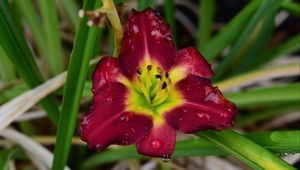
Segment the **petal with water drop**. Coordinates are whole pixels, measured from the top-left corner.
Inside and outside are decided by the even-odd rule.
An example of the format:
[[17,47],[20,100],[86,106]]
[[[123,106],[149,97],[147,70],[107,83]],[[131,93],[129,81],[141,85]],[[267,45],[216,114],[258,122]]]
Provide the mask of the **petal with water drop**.
[[126,145],[130,144],[135,143],[147,134],[148,134],[152,126],[152,119],[151,117],[136,113],[127,111],[125,111],[125,103],[127,96],[128,90],[123,84],[114,82],[115,83],[108,83],[97,91],[93,98],[93,103],[90,111],[83,116],[80,123],[80,134],[82,139],[87,142],[88,146],[91,148],[99,150],[105,149],[107,147],[111,144],[117,144]]
[[171,70],[170,73],[170,77],[173,83],[175,83],[183,79],[189,75],[190,74],[196,75],[205,78],[209,78],[213,76],[213,72],[210,65],[195,47],[188,47],[183,49],[182,49],[177,52],[177,58],[174,66]]
[[137,149],[138,153],[148,156],[166,158],[164,159],[170,158],[174,150],[175,145],[176,141],[176,133],[175,129],[174,129],[167,124],[163,123],[164,124],[157,125],[152,128],[151,132],[139,141],[137,143]]
[[180,81],[176,85],[176,87],[181,93],[184,98],[184,104],[166,113],[165,114],[165,118],[169,125],[185,133],[192,133],[196,132],[200,130],[207,130],[211,129],[216,130],[220,130],[228,127],[232,125],[234,119],[238,111],[235,105],[229,101],[225,99],[221,93],[218,88],[212,86],[209,80],[204,78],[193,75],[189,75],[188,77]]
[[127,19],[125,32],[123,38],[121,51],[119,57],[119,62],[122,73],[126,76],[131,79],[133,77],[137,70],[144,61],[148,59],[153,64],[155,64],[162,68],[164,71],[168,71],[172,67],[175,62],[176,58],[176,47],[172,39],[172,33],[170,27],[159,13],[149,8],[148,8],[143,11],[139,12],[132,10]]

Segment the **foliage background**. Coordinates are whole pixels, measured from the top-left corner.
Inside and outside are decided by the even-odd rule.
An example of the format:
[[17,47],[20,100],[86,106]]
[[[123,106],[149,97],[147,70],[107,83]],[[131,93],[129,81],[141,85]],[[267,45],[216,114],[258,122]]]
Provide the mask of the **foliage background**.
[[88,149],[80,140],[76,131],[78,119],[90,106],[91,96],[91,73],[99,56],[113,53],[113,34],[109,24],[103,28],[86,27],[87,18],[80,20],[77,16],[79,8],[91,10],[101,6],[101,1],[88,0],[84,2],[72,0],[49,1],[27,0],[0,0],[0,134],[1,138],[0,143],[0,169],[10,168],[23,169],[61,169],[66,165],[72,169],[161,169],[250,169],[278,168],[293,169],[279,159],[283,159],[299,169],[300,135],[299,127],[300,119],[299,53],[300,47],[300,6],[299,1],[285,0],[253,0],[249,1],[193,0],[137,0],[115,0],[116,4],[124,2],[126,14],[132,7],[141,10],[149,6],[161,12],[172,27],[177,47],[196,46],[213,66],[215,72],[214,81],[230,100],[234,101],[238,106],[240,113],[233,128],[218,133],[212,131],[200,132],[194,135],[178,135],[179,140],[172,160],[166,163],[158,159],[152,159],[136,154],[134,146],[122,147],[113,147],[103,152],[97,153]]

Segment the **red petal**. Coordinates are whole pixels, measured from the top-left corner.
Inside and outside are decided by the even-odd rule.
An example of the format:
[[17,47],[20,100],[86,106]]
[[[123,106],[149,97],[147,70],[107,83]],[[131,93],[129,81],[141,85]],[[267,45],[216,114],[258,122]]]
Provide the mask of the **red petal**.
[[173,127],[185,133],[192,133],[201,130],[206,130],[210,129],[219,130],[231,126],[234,119],[238,111],[235,105],[229,101],[225,99],[221,93],[217,88],[212,86],[209,80],[207,79],[192,75],[191,75],[177,83],[176,88],[180,90],[186,101],[185,101],[184,105],[180,106],[165,114],[165,117],[168,123]]
[[139,141],[138,141],[137,145],[137,149],[138,153],[148,156],[152,157],[156,157],[169,158],[172,154],[173,153],[176,141],[176,132],[173,128],[166,124],[164,124],[153,128],[151,132],[146,136]]
[[126,30],[123,37],[122,46],[121,52],[119,56],[119,61],[123,74],[130,78],[135,74],[137,69],[141,62],[147,54],[152,59],[156,61],[165,71],[169,71],[175,62],[176,58],[176,48],[174,43],[172,40],[172,34],[169,25],[165,22],[163,18],[159,13],[149,8],[141,12],[137,12],[132,10],[127,20],[126,25]]
[[[174,78],[175,82],[183,79],[189,74],[191,74],[206,78],[209,78],[213,76],[213,72],[210,65],[205,59],[197,50],[197,49],[193,47],[190,47],[179,50],[177,54],[177,59],[175,65],[175,66],[172,71],[176,75],[173,75],[178,77]],[[177,73],[176,70],[181,70]],[[171,79],[172,77],[173,76],[171,72]]]
[[100,61],[99,61],[93,74],[93,83],[92,92],[95,93],[96,93],[98,89],[105,85],[107,83],[111,82],[115,82],[117,78],[120,74],[116,58],[108,57],[110,56],[104,56],[106,57],[102,57]]
[[120,83],[108,83],[99,89],[93,98],[93,104],[90,111],[82,117],[80,124],[80,133],[82,140],[86,141],[89,147],[94,149],[101,150],[106,148],[111,144],[121,144],[126,145],[130,144],[135,143],[143,137],[149,132],[152,127],[152,119],[143,115],[124,111],[125,107],[125,102],[127,95],[127,90],[125,86]]

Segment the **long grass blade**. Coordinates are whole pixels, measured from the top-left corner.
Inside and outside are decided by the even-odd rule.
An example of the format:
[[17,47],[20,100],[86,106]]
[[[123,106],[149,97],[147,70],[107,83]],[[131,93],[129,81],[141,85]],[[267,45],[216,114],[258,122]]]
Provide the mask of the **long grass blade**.
[[78,22],[78,12],[79,8],[76,2],[77,1],[71,0],[60,0],[56,2],[62,5],[61,6],[63,7],[63,11],[64,10],[68,20],[71,24],[71,25],[74,30]]
[[300,16],[300,6],[299,2],[295,1],[292,1],[286,0],[281,3],[281,8],[287,11],[291,14],[299,18]]
[[137,9],[140,11],[144,10],[145,8],[150,7],[154,9],[155,8],[156,0],[139,0],[137,1],[138,5]]
[[[276,132],[271,132],[253,133],[244,135],[244,137],[253,141],[270,150],[275,153],[296,153],[300,152],[300,144],[298,140],[300,137],[299,131],[274,131]],[[212,143],[201,137],[196,139],[189,140],[177,141],[174,153],[171,158],[176,158],[190,156],[200,156],[223,155],[229,155],[229,154],[217,147]],[[127,146],[129,147],[112,148],[100,153],[94,155],[84,161],[80,169],[85,170],[92,169],[102,164],[109,163],[121,160],[134,158],[147,159],[147,158],[140,155],[136,152],[135,146]],[[279,139],[280,136],[284,137],[286,138]],[[256,138],[256,134],[258,134],[259,138]],[[275,138],[273,137],[275,133]],[[291,150],[287,149],[291,148]]]
[[273,86],[271,87],[263,87],[255,89],[233,93],[228,93],[224,95],[228,98],[228,99],[233,101],[238,107],[245,107],[263,105],[270,104],[274,105],[276,103],[281,104],[279,103],[290,102],[295,102],[299,101],[300,97],[299,89],[300,87],[300,83],[292,83],[290,84]]
[[42,15],[43,23],[43,29],[45,33],[46,40],[49,54],[48,55],[48,60],[47,60],[52,72],[55,75],[63,71],[63,60],[62,47],[60,39],[60,33],[58,19],[55,6],[55,1],[41,1],[39,2]]
[[[259,169],[264,170],[262,169],[283,170],[295,170],[295,168],[291,166],[281,159],[259,145],[233,131],[233,130],[228,129],[220,132],[210,131],[198,132],[197,135],[206,139],[209,141],[213,142],[216,146],[237,158],[245,163],[254,169]],[[274,138],[278,139],[277,136]],[[276,141],[273,142],[276,143]]]
[[262,3],[258,10],[257,10],[252,18],[242,33],[229,53],[224,60],[220,63],[216,69],[215,74],[213,79],[215,80],[219,80],[225,76],[229,72],[231,68],[235,66],[240,62],[243,55],[239,54],[243,54],[244,50],[247,50],[248,46],[252,44],[254,41],[261,28],[262,17],[268,15],[278,8],[282,0],[275,1],[271,0],[265,0],[267,1],[262,1]]
[[232,19],[218,34],[211,38],[211,39],[207,44],[203,44],[203,50],[201,51],[204,56],[207,60],[211,61],[217,57],[224,49],[224,48],[230,44],[239,37],[240,34],[243,30],[248,22],[250,17],[255,11],[257,9],[261,2],[261,0],[253,0]]
[[166,0],[165,3],[165,16],[166,20],[170,26],[172,30],[173,35],[175,42],[177,39],[177,35],[176,24],[176,20],[174,16],[175,16],[175,1],[173,0]]
[[[0,136],[1,136],[16,143],[26,150],[26,151],[31,153],[33,155],[49,169],[51,168],[51,166],[53,159],[53,154],[48,150],[44,147],[38,143],[34,141],[28,137],[17,131],[13,129],[9,128],[5,129],[0,131]],[[62,167],[61,169],[67,170],[71,170],[67,167]]]
[[6,127],[18,117],[38,102],[43,98],[57,89],[63,85],[66,76],[66,72],[65,72],[49,80],[45,83],[41,85],[36,87],[33,89],[26,92],[21,95],[18,96],[12,100],[6,103],[0,107],[0,131]]
[[[89,61],[93,53],[95,45],[96,36],[99,31],[96,27],[90,28],[86,26],[87,18],[83,18],[85,19],[80,20],[77,30],[70,62],[68,69],[68,74],[66,82],[63,100],[62,105],[62,112],[59,123],[57,135],[57,141],[54,152],[53,170],[62,169],[66,164],[70,149],[71,145],[71,140],[74,132],[80,101],[82,94],[83,88],[87,73],[88,69]],[[84,3],[84,10],[91,10],[99,5],[94,1],[90,1],[86,0]]]
[[5,52],[0,45],[0,75],[1,79],[5,82],[8,82],[15,79],[16,77],[16,75],[15,70],[13,65],[9,59],[9,58]]
[[[15,0],[14,3],[16,9],[21,16],[21,19],[25,21],[28,24],[29,30],[33,39],[34,40],[38,50],[39,54],[45,62],[48,62],[48,54],[49,54],[47,46],[46,39],[43,29],[41,21],[35,9],[32,1]],[[47,70],[45,71],[49,71],[51,70]]]
[[[31,88],[35,87],[42,83],[43,81],[42,75],[41,75],[33,56],[23,36],[15,26],[16,25],[9,9],[7,1],[3,0],[4,1],[0,1],[0,29],[1,35],[0,44],[14,65],[19,75],[23,78],[27,85]],[[47,112],[51,120],[55,123],[58,121],[59,111],[56,103],[53,97],[49,96],[39,102]]]
[[199,1],[201,2],[199,10],[199,14],[198,19],[199,17],[198,23],[197,42],[197,48],[201,51],[203,50],[204,44],[206,44],[210,37],[211,36],[213,23],[215,6],[215,0],[203,0]]
[[281,43],[277,46],[270,49],[261,54],[260,56],[256,57],[256,59],[251,66],[253,69],[259,67],[268,62],[286,54],[290,54],[299,50],[300,50],[300,42],[299,44],[300,38],[300,34],[298,34]]

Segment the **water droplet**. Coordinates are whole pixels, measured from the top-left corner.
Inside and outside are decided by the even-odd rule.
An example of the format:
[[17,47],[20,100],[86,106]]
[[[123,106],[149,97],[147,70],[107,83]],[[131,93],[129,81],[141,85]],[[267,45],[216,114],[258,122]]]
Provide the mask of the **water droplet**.
[[185,109],[183,109],[183,112],[186,113],[188,111]]
[[122,144],[124,145],[128,145],[130,143],[126,140],[122,140]]
[[111,102],[112,100],[111,96],[110,98],[109,96],[106,100],[108,101],[106,102]]
[[168,154],[164,154],[161,160],[166,163],[167,162],[170,160],[170,155]]
[[182,121],[184,119],[180,117],[179,120]]
[[96,147],[97,150],[100,150],[101,149],[101,145],[99,144],[97,144]]
[[129,136],[129,134],[127,133],[125,133],[125,136]]
[[204,118],[208,120],[210,119],[210,116],[204,113],[197,113],[198,118],[203,119]]
[[151,142],[151,146],[152,148],[157,149],[161,148],[162,144],[162,142],[158,139],[153,139]]
[[136,132],[134,128],[131,127],[130,130],[131,131],[134,133]]
[[225,113],[221,113],[221,117],[222,117],[226,118],[227,116],[227,114]]

